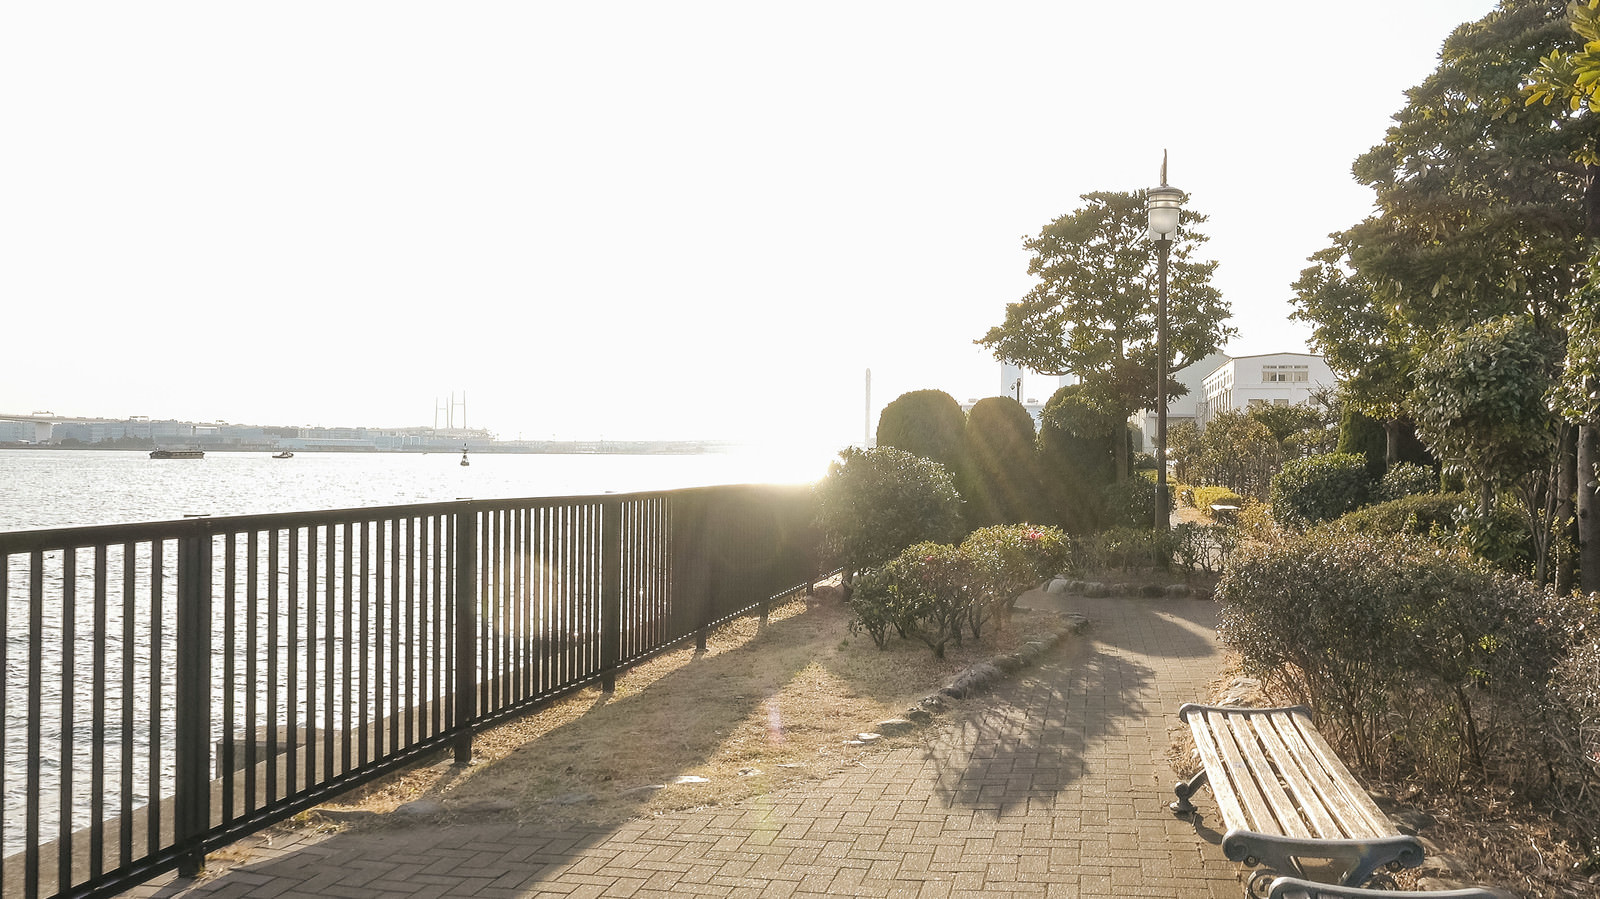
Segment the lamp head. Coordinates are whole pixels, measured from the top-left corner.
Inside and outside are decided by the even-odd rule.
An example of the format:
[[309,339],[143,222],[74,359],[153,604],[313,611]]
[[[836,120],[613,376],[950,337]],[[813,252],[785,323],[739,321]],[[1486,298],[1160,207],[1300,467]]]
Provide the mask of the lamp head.
[[1149,189],[1147,203],[1149,236],[1155,240],[1172,240],[1176,237],[1179,221],[1179,210],[1185,197],[1182,190],[1168,185],[1163,181],[1162,186]]

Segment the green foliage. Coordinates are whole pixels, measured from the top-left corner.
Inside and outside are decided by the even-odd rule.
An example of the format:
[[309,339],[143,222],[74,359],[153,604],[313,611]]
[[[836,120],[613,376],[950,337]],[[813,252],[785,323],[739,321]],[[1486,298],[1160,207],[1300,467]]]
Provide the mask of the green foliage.
[[1225,570],[1229,559],[1240,544],[1240,531],[1236,526],[1218,524],[1204,525],[1185,522],[1172,528],[1170,539],[1170,550],[1173,564],[1186,573],[1202,572],[1215,573]]
[[1228,505],[1242,508],[1245,504],[1245,498],[1226,487],[1214,486],[1189,488],[1189,495],[1190,505],[1197,509],[1208,512],[1213,505]]
[[[1140,476],[1109,484],[1102,491],[1103,496],[1104,522],[1111,527],[1154,528],[1157,508],[1157,485],[1149,478]],[[1176,493],[1168,490],[1168,514],[1176,507]]]
[[1526,318],[1503,317],[1483,322],[1442,338],[1420,361],[1411,403],[1420,435],[1445,465],[1494,488],[1509,486],[1529,472],[1545,467],[1555,445],[1554,418],[1543,401],[1552,384],[1555,348],[1550,338]]
[[880,414],[876,435],[876,446],[897,448],[944,465],[952,474],[958,476],[962,466],[966,416],[955,399],[945,392],[931,389],[905,393],[887,405]]
[[1061,573],[1067,563],[1071,546],[1067,535],[1059,529],[1024,524],[983,528],[973,532],[961,545],[960,549],[972,563],[974,580],[982,607],[993,611],[1005,621],[1019,596],[1054,574]]
[[1569,421],[1582,424],[1600,423],[1600,285],[1600,254],[1591,259],[1589,266],[1589,284],[1573,297],[1572,309],[1562,323],[1567,337],[1563,371],[1551,397],[1555,409]]
[[1350,534],[1330,527],[1243,552],[1232,561],[1217,591],[1223,604],[1218,631],[1227,646],[1239,653],[1246,672],[1271,680],[1310,702],[1324,725],[1332,724],[1360,765],[1372,771],[1399,754],[1422,774],[1453,781],[1469,767],[1484,770],[1497,764],[1499,775],[1525,785],[1541,768],[1526,752],[1490,754],[1516,741],[1520,749],[1541,750],[1539,731],[1551,675],[1564,655],[1567,639],[1559,624],[1567,614],[1553,595],[1492,570],[1459,551],[1449,551],[1417,537]]
[[880,649],[885,646],[891,628],[903,638],[917,639],[927,644],[941,659],[949,642],[961,643],[964,628],[977,640],[989,620],[1007,620],[1018,596],[1066,566],[1071,545],[1067,536],[1058,529],[1025,525],[987,527],[972,533],[960,546],[931,542],[913,544],[880,568],[864,573],[851,600],[851,633],[867,632]]
[[1409,534],[1413,535],[1445,537],[1457,530],[1457,513],[1463,508],[1471,505],[1469,497],[1463,493],[1434,493],[1409,495],[1364,507],[1348,513],[1333,523],[1338,527],[1353,533],[1380,535]]
[[1101,489],[1116,479],[1114,453],[1115,432],[1119,423],[1099,410],[1085,395],[1080,384],[1060,387],[1044,406],[1037,441],[1037,455],[1041,490],[1038,520],[1059,526],[1073,533],[1086,533],[1098,527],[1102,509]]
[[[1004,322],[977,341],[1000,359],[1046,375],[1075,374],[1095,403],[1120,424],[1138,409],[1154,407],[1155,382],[1157,251],[1147,236],[1147,199],[1144,191],[1128,193],[1098,192],[1083,195],[1084,206],[1051,222],[1024,245],[1032,253],[1027,272],[1040,280],[1021,301],[1007,305]],[[1209,283],[1217,262],[1197,260],[1198,250],[1207,239],[1197,228],[1207,217],[1185,207],[1180,231],[1170,250],[1167,345],[1173,373],[1211,353],[1237,331],[1228,325],[1229,306]],[[1119,478],[1127,471],[1121,447],[1116,447]]]
[[1272,480],[1271,503],[1274,518],[1283,526],[1295,528],[1304,528],[1317,523],[1334,519],[1367,503],[1371,498],[1374,484],[1366,469],[1364,458],[1353,454],[1335,453],[1290,460]]
[[1433,469],[1414,464],[1402,462],[1390,468],[1382,477],[1376,492],[1376,498],[1383,500],[1394,500],[1413,495],[1439,492],[1439,476]]
[[1263,499],[1267,497],[1272,477],[1281,463],[1281,449],[1271,430],[1263,423],[1242,411],[1226,410],[1212,417],[1203,431],[1187,421],[1169,431],[1169,455],[1180,481],[1227,487],[1242,496]]
[[1081,559],[1080,567],[1087,569],[1132,571],[1166,568],[1173,554],[1173,542],[1170,534],[1163,535],[1148,527],[1119,527],[1111,528],[1081,539],[1078,548]]
[[1455,511],[1447,542],[1468,551],[1475,557],[1505,572],[1526,576],[1530,574],[1534,564],[1535,550],[1527,522],[1510,509],[1497,505],[1486,512],[1476,505],[1463,505]]
[[1347,406],[1341,419],[1338,452],[1359,454],[1365,458],[1369,474],[1375,478],[1381,477],[1386,467],[1387,434],[1383,423],[1356,411],[1353,407]]
[[961,491],[967,502],[967,518],[972,525],[1010,524],[1038,519],[1040,489],[1033,418],[1022,405],[1010,397],[990,397],[978,401],[968,413],[964,434],[964,456],[966,463],[960,478]]
[[852,447],[841,452],[815,490],[819,524],[826,553],[851,572],[882,564],[910,544],[928,540],[951,541],[963,533],[960,498],[947,471],[937,463],[894,448],[861,449]]

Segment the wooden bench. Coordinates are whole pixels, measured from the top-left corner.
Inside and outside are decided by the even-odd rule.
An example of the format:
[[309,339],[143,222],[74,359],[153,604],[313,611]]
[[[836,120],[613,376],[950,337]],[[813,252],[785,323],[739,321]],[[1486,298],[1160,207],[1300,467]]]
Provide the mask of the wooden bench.
[[1227,829],[1221,846],[1227,859],[1269,869],[1252,875],[1249,888],[1253,895],[1264,896],[1273,873],[1312,880],[1328,880],[1322,876],[1308,877],[1305,860],[1317,860],[1334,869],[1337,884],[1361,888],[1381,866],[1414,867],[1422,863],[1424,850],[1416,837],[1402,835],[1375,804],[1313,726],[1305,707],[1262,709],[1224,708],[1185,704],[1178,713],[1192,731],[1203,768],[1193,779],[1176,785],[1177,801],[1170,805],[1174,813],[1187,814],[1197,810],[1189,800],[1201,786],[1209,785]]

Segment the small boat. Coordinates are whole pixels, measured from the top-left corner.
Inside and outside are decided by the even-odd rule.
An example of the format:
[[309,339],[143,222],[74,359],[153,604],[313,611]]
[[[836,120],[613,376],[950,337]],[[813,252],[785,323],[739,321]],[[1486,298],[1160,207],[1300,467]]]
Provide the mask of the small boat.
[[470,462],[468,458],[468,451],[466,447],[463,447],[462,456],[460,462],[460,466],[469,466]]
[[294,457],[294,453],[288,450],[284,450],[272,456],[273,459],[289,459]]
[[150,459],[200,459],[204,457],[204,452],[198,449],[179,449],[159,448],[149,453]]

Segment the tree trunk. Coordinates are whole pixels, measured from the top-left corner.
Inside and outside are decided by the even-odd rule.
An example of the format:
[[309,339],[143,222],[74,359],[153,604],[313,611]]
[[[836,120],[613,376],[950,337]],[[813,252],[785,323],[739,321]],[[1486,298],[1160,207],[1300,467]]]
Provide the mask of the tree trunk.
[[1402,434],[1403,420],[1397,417],[1388,419],[1384,423],[1386,442],[1385,456],[1386,470],[1395,466],[1400,460],[1400,443]]
[[1553,529],[1555,533],[1554,580],[1557,591],[1563,594],[1569,593],[1574,587],[1577,559],[1573,551],[1580,543],[1575,512],[1575,499],[1577,466],[1576,455],[1576,428],[1563,425],[1559,444]]
[[1576,500],[1578,531],[1578,559],[1581,589],[1585,592],[1600,591],[1600,531],[1596,529],[1600,512],[1596,502],[1600,500],[1600,486],[1597,482],[1596,463],[1600,461],[1600,434],[1593,423],[1578,427],[1576,473]]

